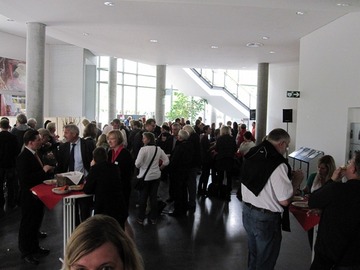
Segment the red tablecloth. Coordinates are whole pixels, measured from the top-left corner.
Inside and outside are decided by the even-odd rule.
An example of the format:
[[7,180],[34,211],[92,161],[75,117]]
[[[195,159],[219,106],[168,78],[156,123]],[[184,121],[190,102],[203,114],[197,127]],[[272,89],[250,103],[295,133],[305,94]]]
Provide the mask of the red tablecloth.
[[312,228],[318,224],[320,220],[320,216],[314,215],[307,215],[307,211],[310,209],[299,208],[292,205],[289,206],[289,211],[293,214],[303,228],[306,231]]
[[84,194],[82,191],[72,191],[66,194],[61,195],[53,193],[52,190],[55,186],[53,185],[39,184],[31,189],[31,190],[45,205],[50,210],[55,207],[57,203],[63,199],[65,197],[73,195]]

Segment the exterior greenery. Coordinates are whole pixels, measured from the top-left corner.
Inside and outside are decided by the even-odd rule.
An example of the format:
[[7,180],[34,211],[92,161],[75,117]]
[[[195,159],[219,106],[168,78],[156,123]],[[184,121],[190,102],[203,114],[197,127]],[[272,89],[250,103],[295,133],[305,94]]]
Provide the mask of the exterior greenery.
[[207,104],[208,103],[206,99],[196,99],[193,97],[187,96],[184,94],[180,92],[174,92],[174,95],[175,99],[171,108],[170,112],[166,115],[167,119],[172,120],[183,117],[183,118],[188,119],[193,123],[196,119],[200,112],[203,112],[205,108],[205,104]]

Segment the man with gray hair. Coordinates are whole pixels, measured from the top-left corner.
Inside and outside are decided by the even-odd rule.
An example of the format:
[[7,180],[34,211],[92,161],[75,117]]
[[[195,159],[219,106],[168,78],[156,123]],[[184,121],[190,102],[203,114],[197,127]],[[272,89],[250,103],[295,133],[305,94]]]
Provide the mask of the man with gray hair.
[[29,118],[27,122],[27,124],[30,128],[35,129],[36,129],[37,121],[35,118]]
[[23,137],[26,131],[31,128],[27,125],[27,118],[25,114],[21,113],[17,115],[16,120],[16,127],[14,127],[11,131],[11,133],[15,135],[17,138],[18,146],[18,150],[17,148],[18,154],[19,154],[23,146]]
[[[57,157],[58,165],[56,169],[56,173],[62,173],[70,171],[78,171],[83,173],[86,177],[90,169],[90,164],[92,160],[92,154],[95,147],[95,140],[86,140],[79,137],[79,128],[73,124],[69,124],[64,127],[64,135],[66,142],[60,145],[58,150]],[[81,215],[81,219],[76,222],[78,224],[90,216],[91,207],[91,203],[88,198],[85,198],[76,200],[79,202]],[[90,197],[91,201],[93,199]],[[78,218],[78,215],[75,216]]]
[[248,269],[251,270],[259,269],[270,270],[274,269],[280,250],[282,236],[281,229],[289,231],[289,219],[287,207],[290,203],[294,194],[299,187],[303,178],[303,174],[301,170],[293,172],[284,156],[290,143],[290,136],[285,130],[278,128],[273,130],[268,134],[268,138],[259,145],[251,148],[244,158],[243,170],[241,180],[242,184],[241,186],[243,202],[243,210],[242,214],[244,227],[247,233],[248,241]]

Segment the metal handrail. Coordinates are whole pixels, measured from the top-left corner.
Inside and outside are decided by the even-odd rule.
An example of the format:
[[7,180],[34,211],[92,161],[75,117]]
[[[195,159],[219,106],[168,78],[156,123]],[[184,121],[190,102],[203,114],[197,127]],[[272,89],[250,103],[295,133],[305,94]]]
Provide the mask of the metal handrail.
[[[213,80],[214,81],[212,78],[212,82],[211,82],[199,72],[194,68],[190,68],[197,76],[200,80],[201,80],[211,89],[217,90],[221,90],[225,92],[229,95],[237,102],[243,107],[250,112],[250,108],[243,102],[239,99],[237,95],[235,95],[228,90],[224,84],[224,86],[217,86],[213,84]],[[234,81],[231,77],[227,75],[230,78],[236,83],[239,88],[241,85]],[[225,84],[225,80],[224,83]],[[225,73],[226,75],[226,72]]]

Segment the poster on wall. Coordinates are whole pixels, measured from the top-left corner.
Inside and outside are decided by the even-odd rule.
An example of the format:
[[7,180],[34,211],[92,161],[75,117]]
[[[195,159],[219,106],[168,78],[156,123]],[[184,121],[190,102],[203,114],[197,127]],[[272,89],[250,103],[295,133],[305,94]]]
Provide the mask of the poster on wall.
[[350,126],[350,145],[349,149],[348,158],[350,160],[355,151],[360,151],[360,123],[351,123]]
[[10,59],[8,58],[0,57],[0,116],[14,116],[21,112],[25,112],[25,101],[26,79],[26,62],[21,60]]

